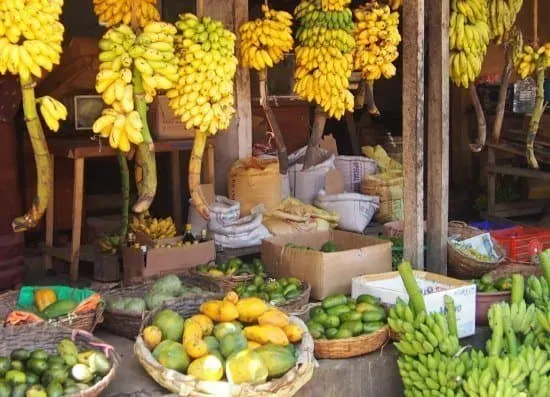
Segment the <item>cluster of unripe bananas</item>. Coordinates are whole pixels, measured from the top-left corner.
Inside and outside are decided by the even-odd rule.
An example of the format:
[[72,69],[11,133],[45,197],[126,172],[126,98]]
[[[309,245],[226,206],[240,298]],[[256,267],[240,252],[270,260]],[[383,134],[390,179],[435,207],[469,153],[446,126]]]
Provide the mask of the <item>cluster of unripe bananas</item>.
[[483,61],[490,38],[489,26],[487,22],[488,16],[488,6],[486,0],[453,0],[451,4],[452,13],[450,23],[450,73],[452,81],[458,86],[462,86],[466,88],[477,79],[481,71]]
[[174,52],[173,39],[175,29],[172,25],[162,22],[151,22],[146,26],[138,38],[128,25],[120,25],[107,31],[99,43],[100,51],[100,71],[96,78],[96,91],[102,95],[102,99],[109,107],[104,110],[101,117],[97,119],[93,126],[93,132],[109,139],[110,146],[125,152],[130,150],[132,144],[141,144],[144,139],[142,133],[143,121],[135,106],[135,84],[137,79],[145,91],[144,96],[146,102],[152,102],[158,90],[170,89],[178,79],[176,60]]
[[156,0],[93,0],[94,11],[98,17],[100,23],[108,27],[116,25],[120,23],[128,25],[132,22],[133,17],[140,27],[145,27],[150,21],[157,21],[161,18],[156,6]]
[[263,18],[247,22],[240,27],[239,31],[241,39],[241,55],[242,65],[247,68],[251,68],[259,71],[268,67],[272,67],[283,59],[286,53],[293,48],[294,41],[292,35],[292,15],[284,11],[271,10],[267,5],[262,5]]
[[[489,20],[488,18],[491,40],[495,40],[497,44],[501,44],[505,38],[506,33],[510,32],[516,20],[517,15],[519,12],[523,3],[523,0],[489,0],[488,2]],[[471,10],[463,10],[466,11],[474,12]]]
[[535,48],[530,45],[526,45],[519,47],[517,51],[514,55],[514,66],[518,75],[523,79],[534,74],[538,67],[546,68],[550,67],[550,43],[547,43],[538,48]]
[[138,231],[146,235],[153,240],[171,238],[176,236],[176,227],[173,218],[169,217],[165,218],[155,218],[146,213],[143,213],[138,216],[133,216],[129,226],[132,231],[136,232]]
[[[353,26],[353,16],[350,10],[343,7],[346,2],[333,2],[332,4],[339,3],[338,8],[323,7],[319,0],[305,0],[300,3],[295,11],[295,15],[300,25],[297,34],[298,45],[295,51],[296,59],[295,82],[294,90],[296,94],[310,102],[314,101],[326,112],[329,117],[340,119],[346,111],[353,111],[354,105],[354,96],[349,90],[349,80],[353,67],[353,61],[354,39],[352,34]],[[324,9],[332,10],[330,20],[335,24],[330,28],[326,27],[328,18]],[[319,15],[316,17],[308,17],[309,14]]]
[[401,42],[401,38],[398,27],[399,23],[399,13],[391,10],[389,6],[374,2],[360,7],[353,12],[356,18],[355,31],[356,52],[354,59],[354,68],[361,71],[362,78],[368,81],[380,80],[383,77],[388,79],[396,75],[396,68],[393,63],[398,58],[399,54],[397,46]]
[[181,15],[175,24],[180,33],[176,36],[176,50],[179,55],[179,79],[175,87],[167,92],[170,105],[176,115],[186,124],[186,129],[195,128],[202,132],[214,135],[217,131],[227,129],[235,112],[234,107],[234,86],[233,81],[238,61],[234,54],[236,37],[233,33],[223,27],[222,23],[207,17],[201,18],[189,13]]

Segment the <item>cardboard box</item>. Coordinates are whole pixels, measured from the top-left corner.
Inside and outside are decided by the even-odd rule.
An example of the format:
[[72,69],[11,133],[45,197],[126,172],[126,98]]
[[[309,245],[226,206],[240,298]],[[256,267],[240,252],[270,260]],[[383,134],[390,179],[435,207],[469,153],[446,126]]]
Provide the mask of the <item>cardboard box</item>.
[[[311,297],[320,300],[331,294],[338,293],[350,294],[351,288],[351,279],[358,275],[381,273],[391,270],[391,242],[364,235],[334,230],[305,233],[282,235],[263,240],[261,248],[261,255],[266,267],[267,273],[277,277],[285,277],[294,276],[308,282],[311,286]],[[334,242],[339,252],[328,253],[285,247],[289,243],[320,249],[323,244],[330,240]]]
[[[456,310],[459,338],[470,336],[475,333],[476,293],[476,288],[475,284],[432,273],[420,271],[414,271],[415,277],[423,294],[426,307],[428,312],[445,312],[444,299],[445,295],[451,296],[454,300]],[[390,272],[384,274],[359,276],[352,280],[352,297],[355,298],[362,294],[369,294],[381,299],[382,303],[391,306],[395,304],[398,298],[408,301],[408,295],[398,272]]]
[[157,96],[156,98],[150,107],[149,118],[149,122],[152,128],[152,132],[157,140],[193,139],[195,135],[195,129],[186,129],[184,123],[173,112],[169,105],[169,99],[165,96]]
[[[165,248],[154,248],[156,244],[175,244],[183,239],[183,235],[169,239],[155,240],[153,243],[151,239],[147,244],[142,244],[148,249],[144,250],[132,247],[123,248],[123,257],[124,285],[130,285],[142,282],[144,278],[148,278],[152,276],[174,273],[182,273],[195,266],[208,263],[215,260],[216,256],[215,246],[213,240],[188,246]],[[142,238],[136,234],[136,240],[141,240]]]

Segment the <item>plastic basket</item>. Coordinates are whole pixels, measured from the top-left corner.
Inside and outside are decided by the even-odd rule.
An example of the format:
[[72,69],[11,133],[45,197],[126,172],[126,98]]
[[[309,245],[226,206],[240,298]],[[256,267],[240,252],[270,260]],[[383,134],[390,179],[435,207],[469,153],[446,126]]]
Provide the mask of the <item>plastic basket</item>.
[[519,263],[532,263],[532,257],[544,250],[550,248],[550,229],[518,226],[510,229],[491,231],[492,237],[500,243],[505,248],[508,257],[511,261]]
[[478,229],[486,231],[501,230],[509,229],[514,228],[514,225],[512,225],[504,223],[500,223],[486,220],[486,221],[471,222],[469,225]]

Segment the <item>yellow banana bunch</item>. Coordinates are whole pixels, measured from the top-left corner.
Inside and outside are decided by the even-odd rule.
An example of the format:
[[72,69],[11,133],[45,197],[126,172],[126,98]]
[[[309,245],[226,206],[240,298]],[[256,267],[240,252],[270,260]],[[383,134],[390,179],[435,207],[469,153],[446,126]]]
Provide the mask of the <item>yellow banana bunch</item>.
[[235,45],[235,35],[224,28],[222,23],[208,17],[200,18],[192,14],[181,14],[179,19],[175,24],[180,33],[176,36],[176,49],[179,59],[179,79],[175,87],[166,93],[170,100],[170,105],[176,115],[186,124],[186,128],[196,128],[201,132],[213,135],[218,131],[227,129],[235,112],[234,107],[234,77],[238,61],[234,55]]
[[153,240],[171,238],[176,236],[176,229],[174,221],[172,217],[162,218],[155,218],[148,215],[148,214],[143,213],[138,216],[133,216],[129,226],[132,231],[136,232],[138,231],[145,234]]
[[[295,51],[296,58],[295,83],[294,92],[301,97],[322,107],[329,117],[340,119],[346,111],[353,111],[354,103],[353,94],[348,90],[350,77],[353,67],[353,52],[355,44],[353,34],[353,16],[351,10],[346,8],[339,11],[333,11],[325,12],[319,0],[307,0],[301,2],[295,10],[295,15],[300,24],[297,33],[298,46]],[[333,2],[332,4],[343,4],[343,2]]]
[[49,129],[56,132],[60,129],[59,120],[67,120],[67,110],[65,106],[60,102],[49,96],[38,98],[37,102],[40,106],[40,110],[41,114]]
[[550,43],[547,43],[538,48],[528,45],[524,45],[518,49],[517,53],[514,53],[514,64],[517,73],[522,80],[534,74],[539,66],[546,68],[550,67]]
[[111,254],[113,255],[117,253],[119,249],[120,245],[120,236],[118,235],[106,235],[97,240],[97,242],[100,248],[101,252]]
[[351,2],[351,0],[321,0],[321,6],[323,11],[343,11]]
[[120,23],[127,25],[131,24],[133,15],[140,27],[145,27],[150,21],[157,21],[161,18],[156,6],[156,0],[93,0],[94,11],[98,17],[100,23],[107,27],[111,27]]
[[[523,0],[489,0],[488,5],[489,17],[488,21],[490,30],[490,38],[500,44],[503,42],[505,34],[511,30],[515,23],[518,14],[523,4]],[[473,10],[464,9],[471,14]]]
[[360,7],[354,11],[356,21],[355,28],[355,35],[356,49],[354,59],[354,66],[355,70],[360,70],[363,78],[368,81],[380,80],[383,77],[388,79],[396,75],[396,68],[393,63],[399,56],[397,45],[401,42],[401,38],[398,27],[399,23],[399,12],[391,12],[389,5],[384,5],[374,2]]
[[62,11],[63,0],[46,1],[40,0],[2,0],[0,4],[0,74],[4,74],[8,71],[12,74],[20,76],[23,81],[27,81],[32,75],[39,79],[42,75],[41,68],[51,72],[53,65],[59,64],[62,49],[61,45],[63,40],[64,26],[58,21]]
[[115,149],[125,152],[130,151],[131,143],[138,145],[143,142],[142,130],[143,126],[141,119],[138,112],[134,110],[127,113],[123,112],[119,112],[113,108],[107,108],[102,111],[102,115],[95,121],[92,128],[94,133],[99,135],[104,138],[108,138],[110,146]]
[[487,50],[487,46],[490,40],[490,30],[487,22],[488,16],[488,6],[486,0],[453,0],[451,4],[450,35],[450,73],[451,79],[457,86],[466,88],[477,79],[481,71],[483,61]]
[[267,5],[262,5],[262,10],[265,18],[247,22],[240,27],[239,32],[241,36],[241,51],[242,63],[244,67],[254,69],[259,71],[268,67],[272,67],[283,59],[285,54],[292,49],[294,43],[292,35],[292,16],[288,13],[284,11],[270,10]]
[[403,4],[403,0],[388,0],[387,2],[388,4],[391,8],[394,11],[398,10]]

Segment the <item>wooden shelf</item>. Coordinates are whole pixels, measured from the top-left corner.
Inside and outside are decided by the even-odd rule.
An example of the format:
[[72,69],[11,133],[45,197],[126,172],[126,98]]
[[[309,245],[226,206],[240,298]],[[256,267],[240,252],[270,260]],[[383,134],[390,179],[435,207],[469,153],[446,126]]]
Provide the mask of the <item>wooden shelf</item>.
[[532,178],[550,181],[550,172],[547,172],[538,170],[522,168],[509,166],[495,165],[487,165],[487,172],[494,174],[510,175],[524,177],[528,178]]

